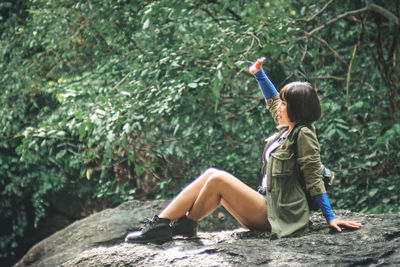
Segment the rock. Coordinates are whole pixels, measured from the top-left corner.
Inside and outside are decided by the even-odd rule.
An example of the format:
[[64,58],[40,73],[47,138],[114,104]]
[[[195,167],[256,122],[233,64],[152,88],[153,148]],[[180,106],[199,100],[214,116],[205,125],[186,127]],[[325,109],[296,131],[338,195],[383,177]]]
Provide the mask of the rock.
[[144,217],[151,217],[158,213],[164,206],[168,204],[168,201],[155,201],[151,202],[131,201],[123,204],[114,209],[107,209],[75,222],[38,243],[30,249],[27,253],[15,266],[57,266],[73,258],[80,253],[87,249],[107,244],[114,244],[123,242],[126,232],[140,228]]
[[[144,217],[151,217],[166,205],[167,201],[129,201],[114,209],[108,209],[76,222],[49,237],[36,245],[18,262],[16,266],[155,266],[252,266],[256,265],[277,266],[343,266],[400,265],[400,214],[368,215],[346,211],[335,211],[336,217],[341,219],[356,220],[363,224],[363,228],[359,230],[352,230],[344,229],[342,233],[337,233],[329,229],[321,213],[315,213],[310,220],[310,232],[302,236],[270,240],[268,233],[248,231],[241,228],[230,230],[208,232],[200,231],[197,238],[187,239],[178,237],[161,245],[157,244],[131,244],[123,243],[123,239],[128,231],[139,228]],[[223,217],[219,212],[215,212],[217,217]]]

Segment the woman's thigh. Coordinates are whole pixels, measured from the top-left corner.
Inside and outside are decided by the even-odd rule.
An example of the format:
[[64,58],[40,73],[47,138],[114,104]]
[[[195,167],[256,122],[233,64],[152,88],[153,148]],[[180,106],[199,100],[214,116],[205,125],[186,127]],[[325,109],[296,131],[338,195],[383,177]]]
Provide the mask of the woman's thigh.
[[218,171],[209,177],[208,181],[209,185],[216,187],[221,197],[221,203],[243,226],[251,229],[264,230],[270,229],[270,225],[267,218],[267,205],[263,196],[226,171]]

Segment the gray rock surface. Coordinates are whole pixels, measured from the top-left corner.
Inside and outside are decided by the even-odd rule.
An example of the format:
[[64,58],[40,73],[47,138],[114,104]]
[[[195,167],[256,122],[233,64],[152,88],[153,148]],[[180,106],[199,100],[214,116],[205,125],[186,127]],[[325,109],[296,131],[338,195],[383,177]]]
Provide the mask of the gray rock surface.
[[167,201],[129,201],[114,209],[108,209],[76,222],[49,237],[36,245],[18,262],[16,266],[184,266],[254,266],[258,265],[273,266],[400,266],[400,214],[368,215],[346,211],[335,211],[336,217],[342,219],[357,220],[363,224],[363,228],[359,230],[345,230],[341,233],[336,233],[327,226],[321,213],[315,213],[310,219],[310,232],[302,236],[270,240],[268,233],[253,232],[238,228],[231,230],[208,232],[200,231],[198,238],[187,239],[178,237],[161,245],[153,244],[131,244],[123,243],[123,239],[128,231],[139,228],[142,223],[144,217],[151,217],[166,205]]

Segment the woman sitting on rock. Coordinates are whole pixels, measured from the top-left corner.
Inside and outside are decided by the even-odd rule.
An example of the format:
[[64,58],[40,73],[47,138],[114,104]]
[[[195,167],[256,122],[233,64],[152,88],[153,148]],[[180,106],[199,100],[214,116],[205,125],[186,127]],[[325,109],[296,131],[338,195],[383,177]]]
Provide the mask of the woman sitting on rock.
[[[351,228],[361,228],[361,223],[335,219],[328,200],[322,176],[319,146],[314,127],[310,124],[321,117],[321,109],[319,99],[316,92],[310,84],[305,82],[295,82],[287,84],[279,94],[262,69],[264,57],[252,65],[249,70],[255,77],[259,84],[267,103],[268,108],[278,125],[278,132],[266,140],[266,148],[263,155],[264,161],[262,185],[262,189],[257,192],[229,173],[225,171],[213,168],[208,169],[179,193],[175,198],[158,216],[146,221],[141,231],[133,232],[127,235],[126,242],[164,242],[170,240],[176,235],[191,237],[197,234],[197,222],[207,216],[220,204],[244,227],[252,230],[271,231],[272,237],[278,238],[304,232],[308,225],[310,211],[306,197],[299,180],[300,175],[304,177],[305,185],[311,196],[316,199],[329,226],[340,232],[342,227]],[[294,139],[293,130],[296,124],[307,125],[299,130],[296,143]]]

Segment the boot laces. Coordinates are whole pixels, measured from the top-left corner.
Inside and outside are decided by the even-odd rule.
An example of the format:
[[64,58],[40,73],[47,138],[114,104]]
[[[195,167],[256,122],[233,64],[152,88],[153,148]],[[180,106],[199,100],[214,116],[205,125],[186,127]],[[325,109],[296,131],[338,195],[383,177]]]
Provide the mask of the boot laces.
[[144,219],[144,223],[142,227],[141,228],[142,232],[144,230],[146,230],[150,228],[158,222],[158,218],[159,217],[155,216],[154,217],[150,219],[151,218],[146,218]]

